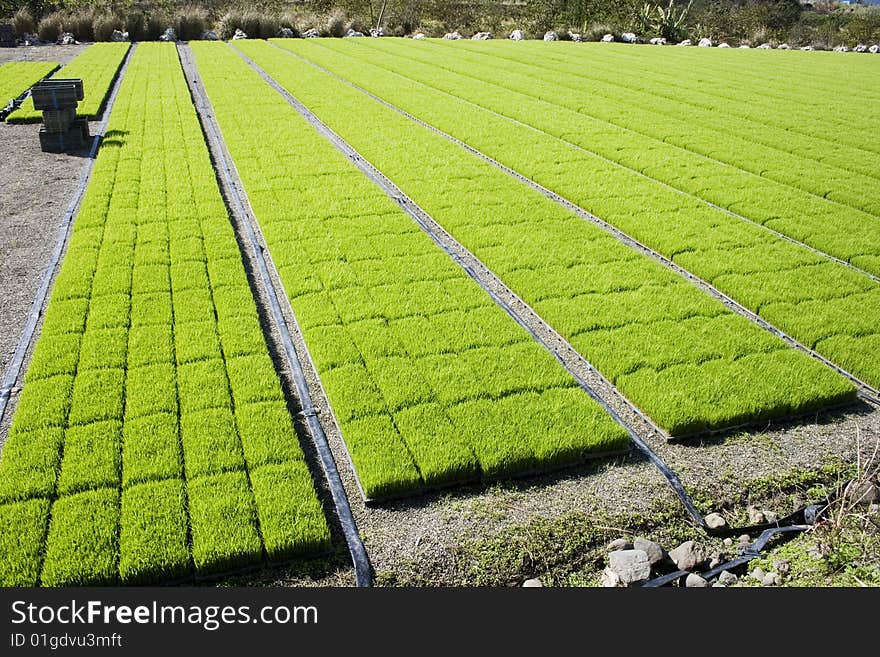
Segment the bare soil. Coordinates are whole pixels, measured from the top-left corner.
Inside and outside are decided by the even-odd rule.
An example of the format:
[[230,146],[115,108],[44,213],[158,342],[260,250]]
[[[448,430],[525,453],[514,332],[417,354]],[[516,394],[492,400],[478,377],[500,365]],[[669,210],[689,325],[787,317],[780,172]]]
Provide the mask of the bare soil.
[[0,48],[0,64],[16,61],[44,61],[55,62],[61,65],[65,65],[85,49],[90,44],[79,44],[75,45],[61,46],[55,45],[21,46],[14,48]]

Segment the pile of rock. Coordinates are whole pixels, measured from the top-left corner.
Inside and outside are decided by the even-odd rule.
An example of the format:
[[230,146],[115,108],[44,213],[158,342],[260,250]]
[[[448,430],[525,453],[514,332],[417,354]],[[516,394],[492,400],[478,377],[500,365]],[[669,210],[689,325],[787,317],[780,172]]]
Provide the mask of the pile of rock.
[[494,39],[494,35],[490,32],[477,32],[470,38],[473,40],[487,40]]
[[559,40],[559,36],[556,31],[550,30],[552,31],[547,31],[544,35],[543,40],[546,42],[550,42]]
[[303,38],[319,38],[320,34],[318,30],[314,28],[310,28],[302,34]]
[[525,40],[525,35],[523,31],[519,29],[514,29],[509,36],[509,40],[520,41]]
[[178,40],[177,35],[175,31],[172,27],[168,27],[165,31],[159,38],[160,41],[172,42],[176,42]]
[[241,28],[237,28],[231,40],[243,40],[248,39],[248,35]]
[[287,27],[283,27],[279,29],[278,36],[280,38],[295,38],[296,34],[293,29]]
[[416,32],[418,33],[413,34],[412,39],[417,40],[422,40],[426,39],[426,35],[425,34],[421,32]]
[[56,45],[75,45],[78,43],[73,34],[69,32],[64,32],[59,35],[56,41]]
[[354,28],[349,28],[345,35],[346,38],[353,38],[364,37],[364,34],[362,32],[352,29]]
[[448,33],[444,34],[444,39],[451,40],[459,40],[463,38],[461,34],[457,31],[455,31]]

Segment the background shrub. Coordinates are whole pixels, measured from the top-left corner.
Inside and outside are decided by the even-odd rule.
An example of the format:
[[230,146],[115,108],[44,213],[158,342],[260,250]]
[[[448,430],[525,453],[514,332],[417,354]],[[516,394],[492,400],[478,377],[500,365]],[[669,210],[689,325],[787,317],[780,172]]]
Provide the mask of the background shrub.
[[24,34],[32,34],[36,33],[36,26],[32,13],[26,8],[20,8],[15,14],[13,18],[13,27],[15,35],[20,38],[24,36]]

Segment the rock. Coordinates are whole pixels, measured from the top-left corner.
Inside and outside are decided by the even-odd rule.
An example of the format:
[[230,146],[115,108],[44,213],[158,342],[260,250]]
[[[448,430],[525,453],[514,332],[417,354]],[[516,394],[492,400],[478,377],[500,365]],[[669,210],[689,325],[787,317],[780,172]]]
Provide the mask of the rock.
[[733,545],[733,539],[730,537],[726,537],[723,541],[723,545],[726,547],[732,547]]
[[750,49],[751,47],[750,45],[746,44],[741,44],[739,47],[739,49]]
[[789,44],[785,43],[781,43],[777,48],[777,49],[784,50],[789,50],[790,48]]
[[314,28],[310,28],[302,33],[303,38],[319,38],[320,34],[318,30]]
[[822,550],[818,545],[814,545],[807,548],[807,553],[811,558],[819,560],[824,558]]
[[867,52],[868,48],[868,46],[860,43],[853,48],[853,52],[862,53]]
[[[216,41],[221,40],[219,36],[216,32],[208,30],[202,33],[200,40]],[[286,27],[282,29],[287,29]]]
[[868,513],[871,514],[880,514],[880,504],[871,504],[868,509]]
[[773,565],[774,571],[778,572],[781,575],[786,575],[790,573],[791,566],[789,560],[785,559],[781,559],[779,560],[774,560]]
[[695,566],[703,561],[704,557],[701,548],[693,541],[687,541],[668,553],[670,557],[680,570],[692,570]]
[[859,504],[868,505],[880,502],[880,488],[874,483],[868,480],[862,481],[857,481],[853,480],[848,483],[846,487],[846,495],[848,500],[854,503]]
[[176,42],[178,40],[176,32],[172,27],[168,27],[165,31],[159,38],[160,41],[172,42]]
[[419,32],[415,34],[411,37],[415,40],[421,40],[426,39],[426,35],[423,33]]
[[778,513],[764,509],[762,512],[766,522],[771,524],[777,522],[778,518]]
[[835,52],[848,52],[849,50],[850,49],[846,46],[844,45],[840,45],[833,48],[834,53]]
[[457,31],[455,31],[450,33],[446,33],[443,38],[449,40],[458,40],[462,39],[462,35]]
[[717,581],[713,583],[712,583],[711,587],[714,588],[724,588],[725,586]]
[[676,44],[679,46],[691,46],[693,45],[691,40],[690,39],[686,39]]
[[472,40],[487,40],[494,39],[494,35],[490,32],[478,32],[471,37]]
[[637,550],[641,550],[646,553],[650,564],[653,565],[663,560],[665,555],[665,552],[661,546],[657,543],[641,537],[636,537],[633,543],[633,547]]
[[715,553],[710,557],[709,566],[710,569],[714,568],[724,563],[725,559],[724,555],[720,553]]
[[232,40],[240,40],[247,39],[249,38],[246,32],[245,32],[239,28],[237,28],[232,38]]
[[550,30],[545,33],[542,39],[546,42],[556,41],[559,40],[559,36],[557,32]]
[[73,34],[69,32],[62,32],[56,41],[57,45],[75,45],[78,43]]
[[729,571],[723,571],[717,578],[718,583],[724,586],[732,586],[738,582],[738,577],[734,574]]
[[519,29],[514,29],[509,36],[509,40],[520,41],[525,40],[525,35],[523,31]]
[[129,41],[129,36],[128,32],[123,32],[117,29],[112,32],[110,40],[113,42],[125,42]]
[[28,46],[39,45],[40,40],[37,34],[24,33],[22,37],[23,45]]
[[718,48],[730,48],[730,45],[724,42],[721,43],[717,45]]
[[709,582],[705,579],[699,575],[695,573],[691,573],[687,575],[685,582],[685,586],[688,588],[702,588],[709,587]]
[[582,34],[574,33],[573,33],[569,31],[568,34],[569,39],[574,42],[582,42],[584,41],[583,36]]
[[749,574],[751,578],[759,582],[763,582],[763,580],[766,574],[760,567],[755,567]]
[[639,40],[636,34],[627,32],[621,34],[621,41],[625,43],[634,43],[632,44],[638,43]]
[[666,39],[662,37],[654,37],[649,40],[650,45],[666,45]]
[[362,32],[352,29],[354,28],[349,28],[349,29],[345,35],[346,38],[353,38],[364,37],[364,34]]
[[868,48],[869,52],[873,54],[877,54],[880,53],[880,44],[875,44],[871,46]]
[[619,538],[612,541],[607,545],[607,549],[609,552],[619,550],[625,550],[632,549],[633,545],[625,538]]
[[601,38],[601,42],[606,43],[614,42],[614,37],[611,33],[607,33]]
[[781,583],[781,579],[777,573],[773,572],[770,572],[765,574],[761,581],[763,586],[777,586]]
[[750,525],[760,525],[766,523],[766,519],[763,512],[755,506],[749,506],[747,508],[748,520]]
[[751,543],[751,537],[747,534],[742,534],[737,539],[738,543],[743,544],[747,544]]
[[601,586],[609,588],[617,587],[621,585],[620,577],[610,568],[605,568],[602,574],[601,579]]
[[651,569],[647,554],[642,550],[631,549],[633,550],[620,550],[609,553],[609,567],[619,577],[621,584],[628,585],[648,579],[650,576]]
[[718,513],[711,513],[704,518],[706,525],[711,529],[719,529],[727,526],[727,524],[725,519]]
[[374,28],[370,30],[370,36],[374,38],[378,38],[386,36],[385,35],[385,31],[381,28]]
[[812,51],[816,49],[814,47],[810,45],[807,45],[802,47],[801,46],[800,50],[805,51]]
[[772,49],[772,47],[770,43],[762,43],[761,45],[757,46],[757,49]]
[[523,582],[522,587],[527,588],[539,588],[544,586],[539,578],[531,578]]
[[698,43],[698,47],[712,47],[713,44],[710,38],[701,38]]
[[287,27],[281,27],[278,33],[278,38],[295,38],[296,34],[291,28]]

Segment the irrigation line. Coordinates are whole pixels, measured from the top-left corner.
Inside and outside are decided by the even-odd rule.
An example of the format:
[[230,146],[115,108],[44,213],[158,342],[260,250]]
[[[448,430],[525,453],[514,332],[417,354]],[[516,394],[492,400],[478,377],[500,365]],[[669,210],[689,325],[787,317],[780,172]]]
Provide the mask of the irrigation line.
[[72,228],[74,218],[82,200],[93,169],[99,147],[105,131],[120,87],[136,44],[128,50],[125,59],[116,76],[112,91],[106,104],[102,120],[94,137],[88,155],[86,167],[81,175],[78,185],[62,219],[56,238],[56,244],[35,295],[26,323],[11,361],[8,365],[0,389],[0,423],[2,423],[14,386],[21,372],[25,357],[31,344],[58,265],[65,250]]
[[[388,69],[381,69],[409,81],[414,82],[446,96],[473,106],[504,120],[550,138],[555,139],[572,148],[599,159],[612,166],[626,171],[665,188],[677,194],[704,204],[731,217],[758,227],[780,239],[798,246],[867,277],[875,282],[880,283],[880,277],[858,267],[849,262],[782,233],[770,227],[661,180],[574,143],[539,128],[433,86],[425,82]],[[296,57],[379,102],[451,140],[458,142],[461,141],[432,126],[367,90],[303,56],[269,42],[289,55]],[[462,142],[460,144],[478,155],[495,163],[492,159]],[[526,178],[529,183],[534,182]],[[505,165],[499,165],[506,169]]]
[[[670,259],[560,195],[521,174],[475,148],[361,87],[341,77],[329,70],[297,54],[273,44],[280,50],[309,64],[376,101],[473,154],[530,187],[547,198],[561,205],[581,218],[598,226],[627,246],[651,258],[667,267],[721,302],[733,311],[779,337],[791,346],[809,355],[844,376],[857,386],[859,396],[874,405],[880,406],[880,391],[762,318],[707,282],[688,271]],[[865,274],[876,280],[872,275]]]
[[[200,120],[206,131],[206,135],[213,144],[218,172],[222,175],[222,182],[231,202],[233,213],[237,216],[250,244],[274,322],[279,332],[287,362],[290,367],[301,406],[301,414],[307,424],[312,435],[353,562],[357,587],[367,587],[371,585],[371,567],[365,547],[362,542],[337,468],[324,431],[317,414],[306,380],[302,363],[297,353],[280,304],[280,298],[287,300],[287,296],[278,294],[269,272],[267,261],[271,256],[265,253],[258,240],[254,226],[254,220],[246,210],[244,201],[235,183],[238,175],[230,158],[226,156],[224,142],[210,102],[201,84],[188,46],[179,46],[178,50]],[[293,311],[287,304],[295,328],[299,330]]]

